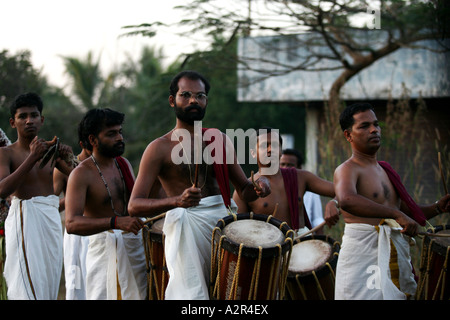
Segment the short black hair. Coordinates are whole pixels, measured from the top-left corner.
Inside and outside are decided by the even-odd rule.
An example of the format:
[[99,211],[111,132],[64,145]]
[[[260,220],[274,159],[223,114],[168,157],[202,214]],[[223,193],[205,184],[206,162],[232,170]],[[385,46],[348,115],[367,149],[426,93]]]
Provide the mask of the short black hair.
[[92,146],[89,142],[89,135],[93,135],[97,137],[103,128],[119,125],[123,124],[125,115],[122,113],[108,108],[98,109],[92,109],[87,112],[81,121],[78,127],[79,140],[88,150],[92,151]]
[[78,130],[78,141],[82,143],[81,144],[82,148],[92,151],[92,147],[89,142],[88,137],[88,136],[85,132],[84,126],[84,122],[82,120],[78,125],[77,132]]
[[303,154],[299,151],[296,149],[288,148],[283,150],[282,149],[282,154],[291,155],[295,156],[297,159],[297,167],[302,166],[304,163],[304,159]]
[[192,70],[186,70],[177,74],[172,80],[170,84],[169,90],[169,94],[172,96],[176,96],[176,94],[179,90],[178,83],[181,78],[185,77],[191,80],[201,80],[203,83],[205,87],[205,93],[208,94],[210,89],[210,84],[208,80],[201,74],[196,71]]
[[354,120],[353,115],[367,110],[371,110],[374,111],[374,109],[372,105],[368,103],[354,103],[354,104],[347,106],[340,115],[339,120],[339,121],[342,131],[349,129],[353,126],[354,122]]
[[15,119],[14,118],[18,108],[25,107],[37,107],[40,113],[42,114],[43,107],[43,103],[42,100],[39,95],[33,92],[27,92],[29,93],[24,93],[17,96],[16,96],[14,100],[10,106],[10,110],[11,118]]

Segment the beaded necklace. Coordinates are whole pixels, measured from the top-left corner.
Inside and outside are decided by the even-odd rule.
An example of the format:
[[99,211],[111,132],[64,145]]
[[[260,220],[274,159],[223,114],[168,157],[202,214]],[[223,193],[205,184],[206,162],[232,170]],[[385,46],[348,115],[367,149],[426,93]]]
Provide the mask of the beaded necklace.
[[123,214],[121,215],[116,212],[113,202],[110,190],[106,181],[104,177],[96,160],[93,155],[90,156],[97,168],[100,176],[105,186],[109,196],[113,213],[117,216],[125,216],[126,214],[126,193],[125,189],[126,187],[124,179],[121,171],[116,159],[114,159],[114,161],[119,172],[123,185],[123,195],[124,207]]

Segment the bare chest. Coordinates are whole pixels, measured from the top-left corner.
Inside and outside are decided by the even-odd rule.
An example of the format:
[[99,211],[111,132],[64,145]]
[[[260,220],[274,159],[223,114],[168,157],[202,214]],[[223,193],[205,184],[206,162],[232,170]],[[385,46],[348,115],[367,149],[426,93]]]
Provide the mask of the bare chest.
[[91,181],[87,196],[87,207],[95,208],[96,215],[109,216],[113,213],[117,215],[125,215],[128,199],[128,195],[122,174],[118,168],[113,168],[106,170],[100,170],[96,169],[92,171]]
[[[41,161],[39,161],[22,177],[23,181],[18,188],[14,194],[20,198],[29,198],[40,195],[45,196],[53,194],[53,168],[48,164],[42,168],[39,167]],[[26,153],[16,153],[13,158],[10,169],[11,173],[16,171],[25,161],[29,155]]]
[[378,203],[382,204],[386,204],[390,205],[397,206],[399,199],[396,192],[385,171],[381,168],[373,168],[364,173],[365,174],[358,179],[357,189],[359,193],[372,200]]
[[208,164],[202,159],[201,163],[197,164],[190,160],[195,158],[188,159],[184,159],[180,164],[173,161],[172,157],[167,157],[163,164],[159,173],[159,178],[164,189],[168,196],[171,196],[180,194],[187,188],[191,187],[196,183],[197,188],[201,188],[203,197],[220,194],[220,190],[217,183],[213,165],[212,164]]
[[[261,214],[272,215],[276,218],[282,221],[289,223],[291,222],[291,217],[289,204],[287,195],[284,184],[282,179],[275,181],[270,180],[271,186],[271,194],[264,198],[260,198],[250,203],[250,207],[253,212]],[[299,198],[299,203],[301,206],[301,198]]]

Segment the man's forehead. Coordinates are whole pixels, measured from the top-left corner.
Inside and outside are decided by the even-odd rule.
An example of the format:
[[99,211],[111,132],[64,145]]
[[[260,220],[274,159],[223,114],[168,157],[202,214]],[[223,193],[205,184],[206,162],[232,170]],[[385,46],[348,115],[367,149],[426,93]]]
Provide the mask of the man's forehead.
[[297,157],[295,155],[287,154],[282,154],[281,157],[282,160],[287,162],[288,161],[292,161],[296,162],[297,161]]
[[108,125],[108,126],[104,124],[102,127],[101,132],[105,132],[104,133],[112,131],[118,131],[122,130],[122,126],[121,124],[113,125]]
[[372,110],[368,110],[360,112],[359,112],[353,115],[353,117],[355,121],[355,123],[360,122],[371,122],[376,121],[378,120],[375,114]]
[[24,106],[17,108],[16,113],[17,114],[22,114],[27,113],[38,112],[39,114],[39,110],[37,106]]
[[183,77],[179,79],[178,85],[179,91],[185,91],[204,92],[205,90],[205,86],[201,79],[191,79],[187,77]]
[[268,142],[273,143],[278,143],[280,139],[279,138],[279,134],[273,131],[270,132],[258,134],[258,143],[264,143]]

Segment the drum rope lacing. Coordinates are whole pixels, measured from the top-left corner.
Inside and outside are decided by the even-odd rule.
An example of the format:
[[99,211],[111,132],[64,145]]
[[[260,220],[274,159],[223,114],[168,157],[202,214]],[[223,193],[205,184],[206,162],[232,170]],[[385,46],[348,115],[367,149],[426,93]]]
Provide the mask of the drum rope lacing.
[[[326,295],[316,271],[312,269],[311,274],[314,279],[316,286],[318,294],[322,300],[327,300]],[[300,292],[304,300],[308,300],[308,295],[307,295],[305,287],[301,281],[301,275],[296,273],[295,277],[295,281]],[[332,283],[332,287],[335,288],[335,274],[334,270],[329,261],[331,261],[331,257],[330,260],[325,263],[322,268],[326,266],[329,270],[329,276]],[[339,247],[340,245],[339,241],[334,241],[331,247]],[[340,254],[336,250],[331,256],[337,256]],[[326,235],[326,242],[330,238]],[[287,288],[291,293],[289,285]]]
[[[435,253],[432,249],[432,245],[435,243],[436,239],[430,239],[430,242],[427,247],[424,240],[422,247],[422,251],[420,267],[420,276],[417,289],[416,295],[416,299],[420,299],[424,293],[424,299],[428,301],[429,274],[430,275],[432,267],[432,262],[434,261]],[[450,253],[450,246],[448,246],[446,250],[445,258],[431,299],[435,301],[442,281],[442,286],[440,292],[439,299],[443,301],[446,285],[446,278],[448,266],[449,257]],[[433,225],[431,229],[434,234],[436,229]],[[444,226],[444,230],[448,230]]]
[[[163,264],[161,268],[162,272],[161,274],[161,278],[162,283],[160,289],[157,279],[157,261],[155,261],[154,251],[156,250],[154,243],[150,240],[151,235],[151,231],[149,226],[146,223],[144,226],[146,232],[142,232],[142,235],[146,260],[148,287],[148,292],[149,300],[154,300],[153,293],[153,285],[155,286],[156,298],[158,300],[164,300],[165,292],[165,287],[166,273],[168,274],[165,258],[163,256]],[[163,252],[165,252],[164,246],[165,240],[165,235],[166,234],[162,233],[162,238]],[[150,222],[153,222],[155,217],[147,220]],[[165,213],[161,216],[165,217]]]
[[[280,299],[284,299],[285,287],[288,269],[293,243],[294,232],[290,228],[286,233],[285,243],[289,242],[290,248],[288,251],[287,256],[282,254],[282,248],[280,244],[277,244],[278,250],[278,256],[273,258],[270,270],[267,299],[275,299],[277,287],[274,280],[278,278],[280,293]],[[216,232],[222,230],[218,227],[215,227],[212,232],[211,261],[211,275],[210,296],[220,299],[220,266],[222,265],[225,251],[222,247],[224,240],[228,237],[225,235],[221,235],[218,244],[215,245]],[[262,258],[263,247],[259,246],[257,260],[255,261],[251,279],[248,300],[257,298]],[[238,291],[239,279],[239,273],[241,266],[241,261],[244,245],[242,242],[239,246],[238,255],[230,290],[228,295],[228,299],[236,299]],[[275,267],[279,265],[281,260],[283,260],[281,268],[280,277],[274,277]],[[288,223],[282,222],[278,228],[281,230]],[[226,225],[225,221],[222,219],[218,221],[224,226]],[[233,221],[237,221],[237,215],[233,214]],[[271,220],[272,216],[269,216],[266,221],[267,223]],[[253,214],[251,211],[249,219],[253,219]]]

